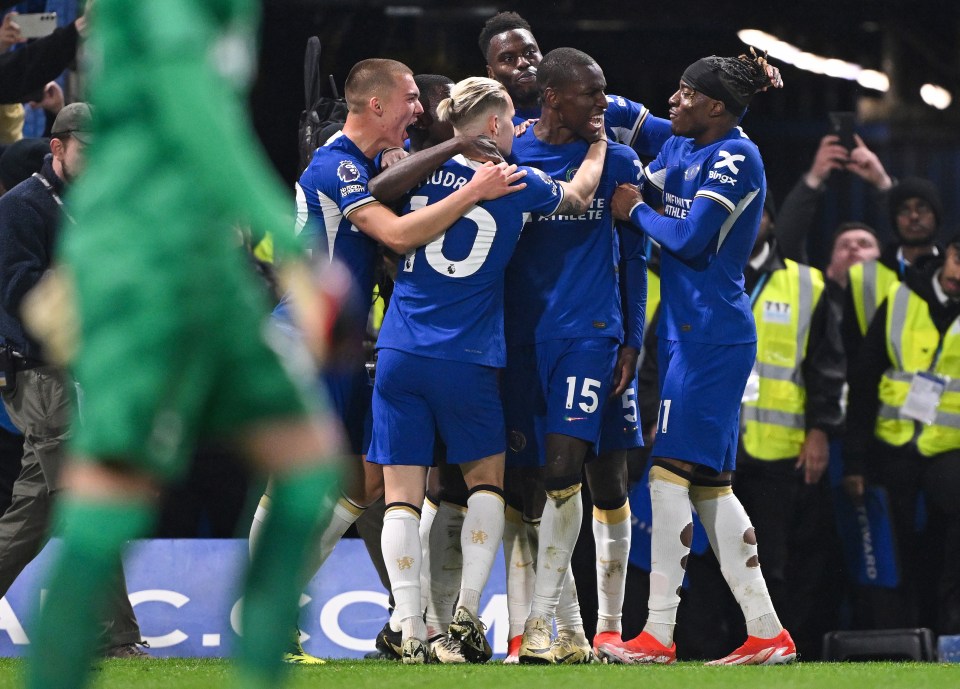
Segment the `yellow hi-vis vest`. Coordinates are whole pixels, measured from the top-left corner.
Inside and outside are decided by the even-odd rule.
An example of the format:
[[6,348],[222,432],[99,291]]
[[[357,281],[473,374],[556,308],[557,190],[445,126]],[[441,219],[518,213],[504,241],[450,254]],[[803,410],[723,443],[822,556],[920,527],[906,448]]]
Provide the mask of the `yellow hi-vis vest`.
[[647,279],[647,290],[645,310],[647,324],[652,319],[655,312],[659,306],[661,294],[660,293],[660,278],[658,274],[648,268]]
[[[930,316],[927,302],[902,283],[890,288],[888,293],[886,337],[887,352],[893,365],[883,374],[879,388],[880,405],[875,428],[876,437],[889,445],[902,446],[914,439],[920,453],[929,456],[960,448],[960,317],[948,327],[941,344],[940,334]],[[943,379],[946,384],[933,424],[928,425],[900,416],[900,411],[906,400],[911,381],[918,372],[930,372]]]
[[861,335],[865,335],[877,309],[886,297],[892,285],[899,283],[899,278],[896,272],[876,260],[873,260],[853,265],[849,270],[849,282],[854,306]]
[[824,281],[821,271],[786,259],[786,267],[770,274],[753,306],[758,338],[755,370],[759,376],[759,395],[756,401],[745,403],[741,411],[744,428],[742,435],[743,447],[750,456],[763,460],[777,460],[798,457],[805,438],[805,409],[806,395],[801,366],[806,356],[812,315],[823,293]]

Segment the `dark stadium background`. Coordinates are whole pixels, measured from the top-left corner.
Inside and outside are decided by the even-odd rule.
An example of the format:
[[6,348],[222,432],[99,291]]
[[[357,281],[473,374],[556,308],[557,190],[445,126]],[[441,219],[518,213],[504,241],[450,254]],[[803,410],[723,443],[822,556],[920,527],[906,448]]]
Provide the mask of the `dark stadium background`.
[[[506,8],[519,11],[532,25],[543,52],[569,44],[593,55],[604,69],[611,92],[642,102],[658,115],[666,116],[666,102],[686,64],[707,54],[738,54],[746,48],[735,33],[742,28],[762,29],[809,52],[854,62],[890,74],[892,87],[886,96],[841,79],[819,76],[781,64],[787,89],[758,97],[743,124],[763,153],[771,191],[779,202],[809,164],[820,137],[827,132],[829,110],[858,110],[862,119],[859,130],[895,177],[917,174],[934,179],[943,193],[946,208],[945,235],[960,229],[960,198],[952,191],[960,186],[960,101],[941,112],[922,103],[919,86],[928,80],[956,92],[960,85],[960,3],[947,1],[811,0],[796,2],[743,1],[647,2],[561,0],[504,4],[482,0],[471,2],[448,0],[265,0],[260,77],[252,95],[255,126],[281,175],[290,183],[296,178],[296,126],[303,103],[303,52],[308,36],[319,35],[323,43],[322,70],[333,75],[340,88],[351,65],[366,57],[392,57],[405,62],[416,72],[444,73],[454,79],[485,72],[476,39],[486,17]],[[869,199],[862,184],[841,175],[832,185],[823,208],[822,237],[811,238],[811,262],[823,264],[825,239],[840,219],[869,215]]]

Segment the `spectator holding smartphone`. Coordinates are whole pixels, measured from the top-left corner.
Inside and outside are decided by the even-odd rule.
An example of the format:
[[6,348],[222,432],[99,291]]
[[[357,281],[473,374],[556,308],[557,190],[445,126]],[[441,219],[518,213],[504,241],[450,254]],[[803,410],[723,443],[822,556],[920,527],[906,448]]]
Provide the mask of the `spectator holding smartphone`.
[[17,50],[9,51],[9,47],[25,40],[16,23],[16,13],[10,13],[5,16],[0,29],[0,49],[6,44],[7,51],[0,51],[0,103],[22,102],[34,94],[44,90],[47,84],[67,68],[75,59],[79,40],[86,32],[86,15],[79,17],[69,25],[57,29],[47,37],[37,39]]
[[[865,143],[859,135],[853,134],[854,148],[849,150],[840,143],[840,137],[836,134],[828,134],[822,138],[809,168],[796,183],[784,201],[778,217],[776,236],[783,256],[801,263],[809,263],[806,242],[828,181],[836,170],[846,170],[856,175],[872,186],[880,194],[887,192],[893,185],[893,181],[876,154]],[[884,205],[881,200],[877,206]]]

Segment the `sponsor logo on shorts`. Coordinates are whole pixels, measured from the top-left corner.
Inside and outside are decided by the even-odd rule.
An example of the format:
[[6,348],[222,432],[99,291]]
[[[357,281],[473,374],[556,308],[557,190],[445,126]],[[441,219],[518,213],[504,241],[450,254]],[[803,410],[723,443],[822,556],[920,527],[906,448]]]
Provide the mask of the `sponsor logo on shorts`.
[[597,329],[601,329],[606,328],[607,324],[603,321],[593,321],[592,326]]
[[524,434],[515,430],[511,430],[509,434],[509,447],[512,452],[520,452],[524,450],[527,444],[527,440]]

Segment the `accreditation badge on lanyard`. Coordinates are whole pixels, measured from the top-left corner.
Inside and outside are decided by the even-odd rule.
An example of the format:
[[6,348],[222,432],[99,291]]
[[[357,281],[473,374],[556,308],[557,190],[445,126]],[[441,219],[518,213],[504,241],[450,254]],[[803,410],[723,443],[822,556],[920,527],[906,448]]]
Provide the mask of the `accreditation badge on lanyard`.
[[760,377],[755,364],[748,377],[741,401],[745,404],[758,401],[760,396]]
[[[758,401],[760,396],[760,377],[756,360],[755,360],[744,389],[741,400],[742,404],[752,403]],[[759,297],[769,277],[770,273],[764,273],[759,278],[750,295],[750,303],[752,308]],[[779,317],[771,320],[779,321]],[[789,322],[789,315],[786,320]]]
[[928,372],[918,372],[913,378],[905,401],[900,411],[901,417],[918,421],[931,426],[935,421],[940,401],[948,381],[944,378]]

